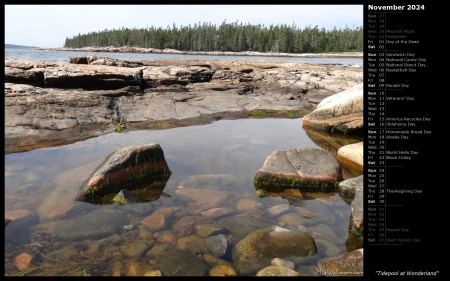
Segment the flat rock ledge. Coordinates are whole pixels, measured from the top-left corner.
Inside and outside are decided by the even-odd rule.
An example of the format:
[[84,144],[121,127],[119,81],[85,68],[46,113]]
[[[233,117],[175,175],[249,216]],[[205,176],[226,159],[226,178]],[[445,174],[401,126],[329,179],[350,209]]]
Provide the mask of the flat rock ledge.
[[132,185],[146,181],[159,180],[167,181],[171,174],[171,171],[165,159],[163,150],[159,144],[155,143],[141,145],[131,146],[120,149],[106,158],[104,162],[99,166],[93,174],[82,187],[76,199],[80,201],[97,202],[104,194],[115,193],[126,187],[132,190]]
[[295,188],[305,192],[318,192],[335,191],[337,188],[337,183],[343,179],[341,167],[333,155],[318,148],[300,147],[295,149],[287,151],[276,151],[266,158],[264,163],[255,176],[254,181],[254,185],[257,190],[262,189],[271,192],[277,192],[282,190]]
[[318,103],[325,98],[361,83],[363,79],[363,68],[334,65],[319,65],[273,61],[235,60],[231,61],[213,60],[165,60],[127,61],[97,56],[71,57],[70,62],[46,62],[5,58],[5,153],[22,152],[38,148],[66,144],[113,132],[115,126],[119,124],[129,130],[164,129],[184,126],[208,124],[221,119],[233,119],[253,117],[272,117],[295,118],[301,117],[315,109]]

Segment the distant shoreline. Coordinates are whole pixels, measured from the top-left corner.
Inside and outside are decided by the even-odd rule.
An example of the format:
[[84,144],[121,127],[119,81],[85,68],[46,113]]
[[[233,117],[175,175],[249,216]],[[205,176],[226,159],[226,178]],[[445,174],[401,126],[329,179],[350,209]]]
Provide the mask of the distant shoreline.
[[252,56],[275,57],[297,57],[320,58],[363,58],[363,52],[351,52],[329,53],[322,53],[318,54],[308,53],[273,53],[275,52],[267,53],[249,51],[239,52],[222,52],[214,51],[210,52],[194,51],[181,51],[173,49],[140,48],[124,46],[125,47],[94,47],[72,48],[34,48],[40,50],[63,51],[92,52],[100,52],[123,53],[150,53],[161,54],[200,55],[223,56]]
[[13,44],[5,44],[5,48],[9,48],[22,49],[37,49],[40,47],[32,46],[28,46]]

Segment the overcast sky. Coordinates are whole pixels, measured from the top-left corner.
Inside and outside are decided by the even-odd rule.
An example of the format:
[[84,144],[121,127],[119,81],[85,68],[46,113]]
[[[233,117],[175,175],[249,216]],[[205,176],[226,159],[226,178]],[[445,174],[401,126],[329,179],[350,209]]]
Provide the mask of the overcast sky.
[[139,29],[153,26],[165,28],[174,24],[178,27],[207,22],[219,26],[225,19],[227,23],[236,22],[255,25],[262,24],[266,26],[296,23],[297,27],[302,29],[307,26],[323,28],[331,31],[334,27],[341,29],[346,27],[353,28],[363,26],[363,5],[5,5],[5,43],[46,48],[51,47],[63,47],[66,38],[95,31],[118,29],[122,27]]

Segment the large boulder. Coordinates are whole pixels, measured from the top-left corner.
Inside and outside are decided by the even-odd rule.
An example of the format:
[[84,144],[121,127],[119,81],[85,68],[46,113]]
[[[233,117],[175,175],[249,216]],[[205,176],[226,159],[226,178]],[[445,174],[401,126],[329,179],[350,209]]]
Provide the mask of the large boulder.
[[364,143],[362,142],[352,144],[346,145],[340,148],[337,153],[337,159],[343,169],[347,170],[351,174],[355,176],[363,175],[363,171],[364,157],[363,158],[364,150]]
[[255,176],[254,183],[256,189],[264,189],[267,191],[281,191],[285,189],[294,188],[307,192],[314,192],[335,190],[338,182],[342,180],[342,172],[339,164],[335,158],[329,153],[317,148],[305,147],[301,147],[287,151],[276,151],[266,158],[264,163]]
[[303,117],[303,127],[311,127],[316,129],[334,132],[351,133],[358,133],[362,131],[364,123],[363,116],[364,103],[363,96],[363,84],[361,83],[346,90],[325,98],[320,102],[315,110],[309,114]]
[[[112,193],[117,193],[126,186],[131,190],[135,184],[144,182],[159,181],[163,182],[162,190],[171,174],[171,171],[165,159],[163,150],[159,144],[155,143],[150,144],[131,146],[123,148],[108,156],[91,177],[83,185],[77,197],[78,201],[98,202],[102,196]],[[161,189],[161,184],[156,186]]]

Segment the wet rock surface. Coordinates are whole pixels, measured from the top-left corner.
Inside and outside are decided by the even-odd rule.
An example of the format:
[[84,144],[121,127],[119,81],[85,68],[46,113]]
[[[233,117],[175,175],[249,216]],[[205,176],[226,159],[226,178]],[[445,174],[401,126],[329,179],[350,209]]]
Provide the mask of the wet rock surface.
[[334,190],[338,181],[342,180],[342,173],[340,165],[332,155],[320,149],[307,147],[301,147],[287,151],[276,151],[268,156],[260,169],[255,176],[254,182],[256,189],[269,189],[282,190],[286,188],[297,188],[301,191],[327,191]]
[[[101,196],[110,193],[120,191],[124,185],[131,189],[133,185],[138,184],[144,181],[156,180],[166,182],[171,175],[171,171],[166,162],[163,151],[160,145],[155,142],[150,144],[131,146],[120,149],[107,157],[103,163],[99,166],[95,172],[87,181],[85,186],[83,185],[76,199],[80,201],[97,202]],[[157,186],[157,188],[162,190],[165,186]]]

